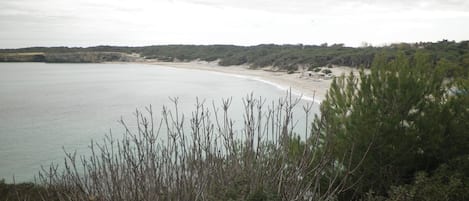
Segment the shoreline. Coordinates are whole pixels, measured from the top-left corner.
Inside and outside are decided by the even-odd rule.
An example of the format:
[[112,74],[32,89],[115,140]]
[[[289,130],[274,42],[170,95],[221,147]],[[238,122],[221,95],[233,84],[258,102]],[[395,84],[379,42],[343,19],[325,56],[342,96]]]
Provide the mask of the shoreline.
[[[291,89],[292,94],[296,95],[305,100],[312,101],[319,103],[324,99],[332,81],[332,79],[319,79],[306,76],[301,73],[297,72],[290,74],[286,72],[273,71],[272,68],[249,69],[249,66],[245,65],[233,66],[221,66],[216,63],[218,62],[193,61],[189,62],[172,62],[150,61],[145,61],[141,62],[133,62],[143,64],[184,69],[201,70],[225,74],[231,76],[235,76],[254,80],[268,84],[282,90],[286,90]],[[335,67],[330,69],[334,76],[340,76],[357,70],[349,67]]]

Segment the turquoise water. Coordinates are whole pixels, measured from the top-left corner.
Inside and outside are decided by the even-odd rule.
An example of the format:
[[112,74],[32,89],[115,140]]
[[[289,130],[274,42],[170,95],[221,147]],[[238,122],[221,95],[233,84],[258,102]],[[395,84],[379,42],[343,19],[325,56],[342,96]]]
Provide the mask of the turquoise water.
[[[64,156],[62,146],[69,150],[86,150],[91,139],[100,140],[111,129],[114,134],[122,134],[124,130],[118,122],[121,118],[129,122],[134,120],[134,113],[136,109],[142,110],[151,104],[156,114],[160,114],[163,105],[171,105],[170,97],[179,97],[180,109],[189,116],[194,107],[196,98],[207,101],[210,107],[213,100],[216,104],[220,104],[222,98],[234,98],[231,110],[234,117],[241,117],[242,105],[242,98],[252,92],[256,95],[272,100],[284,97],[286,92],[271,85],[246,77],[242,77],[204,71],[180,69],[140,64],[55,64],[33,63],[0,63],[0,177],[10,181],[15,177],[16,181],[31,181],[40,169],[41,165],[48,165],[52,162],[62,163]],[[306,100],[300,104],[306,104]]]

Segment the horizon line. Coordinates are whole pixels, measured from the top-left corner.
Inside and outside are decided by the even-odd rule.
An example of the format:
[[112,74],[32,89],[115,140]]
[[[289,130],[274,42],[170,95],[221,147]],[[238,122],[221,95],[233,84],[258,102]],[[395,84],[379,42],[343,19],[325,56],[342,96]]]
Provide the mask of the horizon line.
[[118,45],[102,44],[86,46],[72,46],[74,45],[67,46],[63,46],[59,45],[55,46],[27,46],[11,48],[0,48],[0,50],[28,49],[29,48],[84,48],[82,49],[97,47],[117,47],[136,48],[141,47],[164,46],[225,46],[248,47],[252,47],[265,45],[286,46],[310,46],[327,47],[340,46],[352,48],[377,47],[385,47],[397,44],[410,44],[427,43],[450,42],[459,43],[469,41],[469,39],[465,40],[456,40],[442,39],[435,41],[424,41],[414,42],[405,41],[399,42],[392,42],[380,44],[373,44],[365,41],[359,46],[349,46],[344,43],[330,43],[326,42],[319,44],[290,43],[261,43],[254,45],[229,44],[194,44],[174,43],[162,44],[140,45]]

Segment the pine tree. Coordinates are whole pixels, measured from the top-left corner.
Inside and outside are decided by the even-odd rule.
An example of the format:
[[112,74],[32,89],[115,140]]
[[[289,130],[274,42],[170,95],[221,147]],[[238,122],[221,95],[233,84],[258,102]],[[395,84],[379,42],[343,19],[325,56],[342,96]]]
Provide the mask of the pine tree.
[[[376,57],[369,73],[361,70],[359,75],[343,76],[334,80],[326,98],[321,105],[321,115],[315,118],[314,125],[315,132],[321,133],[324,146],[334,146],[334,154],[338,162],[351,155],[352,165],[361,165],[355,171],[343,173],[350,175],[357,184],[353,190],[360,195],[370,190],[382,195],[386,194],[390,187],[412,182],[416,172],[421,171],[431,172],[441,164],[453,158],[464,155],[469,155],[469,104],[467,92],[467,77],[462,79],[457,75],[447,76],[455,66],[443,60],[435,63],[430,57],[417,52],[412,58],[402,54],[390,59],[383,54]],[[450,91],[457,90],[456,94]]]

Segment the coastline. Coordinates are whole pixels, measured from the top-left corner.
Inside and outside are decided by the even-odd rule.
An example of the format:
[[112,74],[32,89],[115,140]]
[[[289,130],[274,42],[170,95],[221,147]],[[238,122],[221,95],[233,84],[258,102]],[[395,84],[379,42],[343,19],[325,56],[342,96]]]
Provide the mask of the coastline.
[[[302,97],[302,99],[319,103],[324,99],[332,81],[332,79],[325,79],[311,78],[302,74],[302,73],[297,72],[290,74],[286,73],[286,72],[272,71],[272,68],[250,69],[248,65],[230,66],[221,66],[214,62],[197,61],[187,62],[172,62],[150,61],[139,62],[140,63],[151,65],[176,68],[183,69],[202,70],[214,72],[256,80],[273,86],[283,90],[291,89],[292,93]],[[335,67],[330,69],[334,76],[340,76],[343,74],[348,74],[357,70],[349,67]]]

